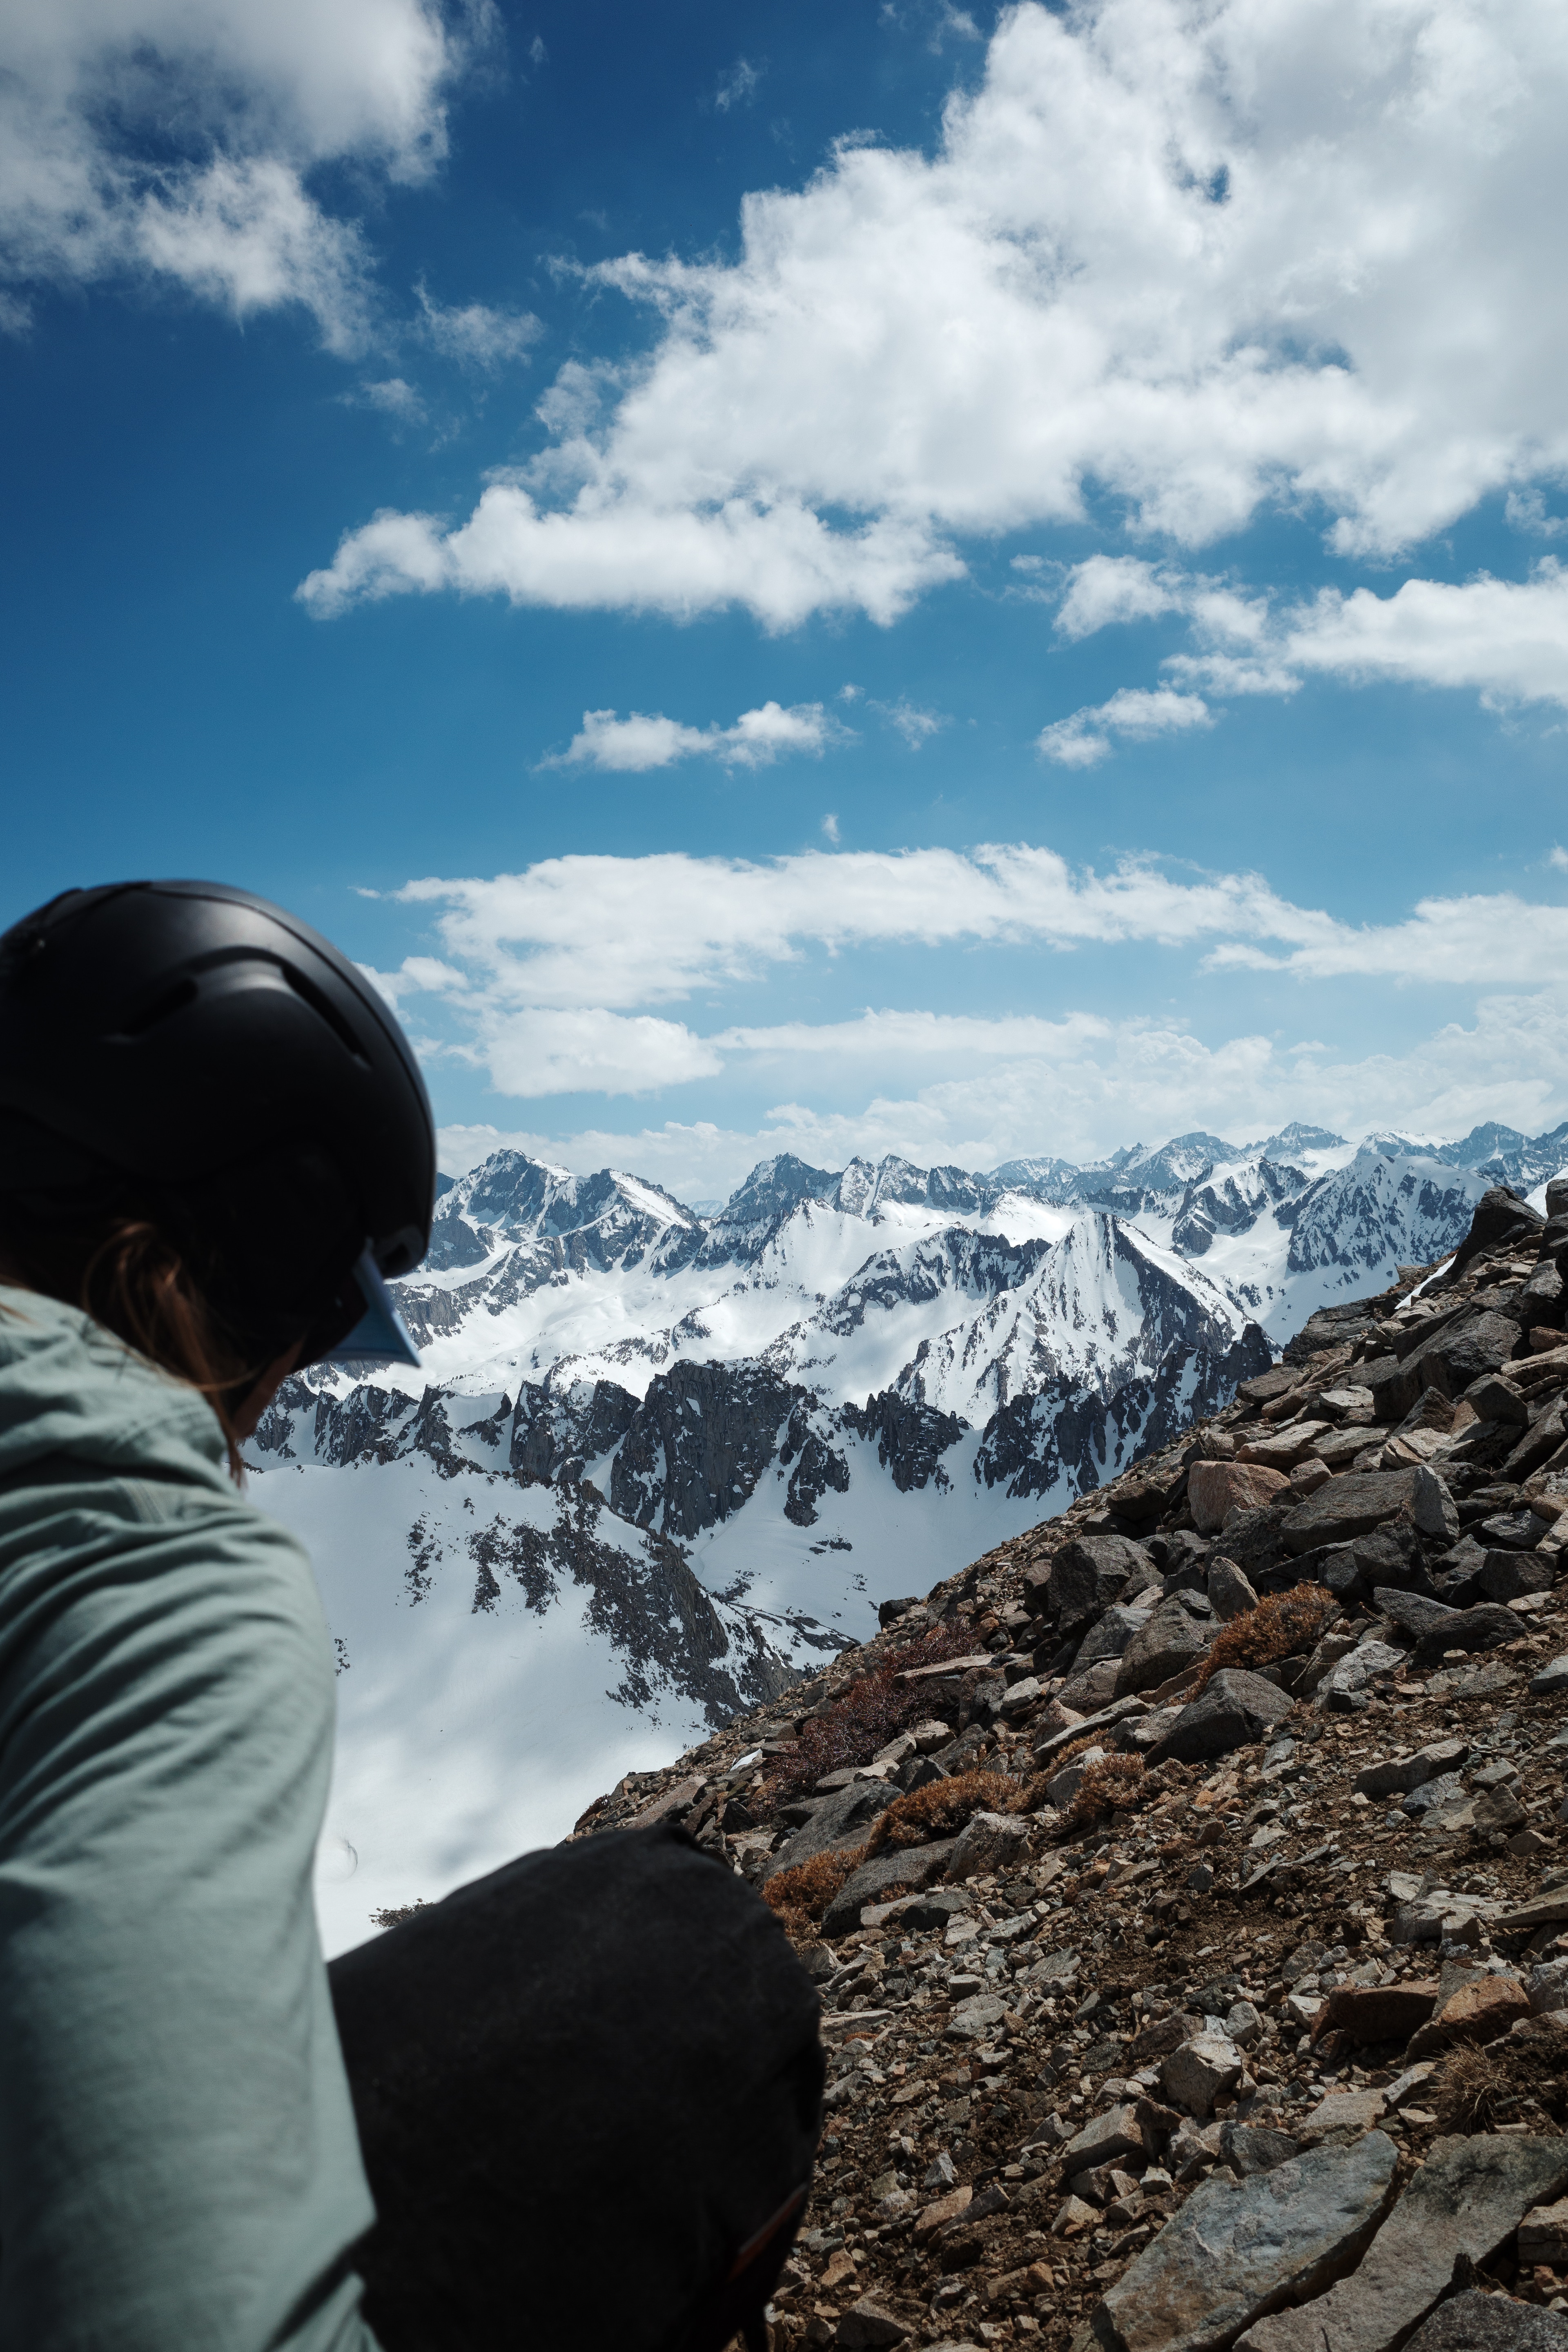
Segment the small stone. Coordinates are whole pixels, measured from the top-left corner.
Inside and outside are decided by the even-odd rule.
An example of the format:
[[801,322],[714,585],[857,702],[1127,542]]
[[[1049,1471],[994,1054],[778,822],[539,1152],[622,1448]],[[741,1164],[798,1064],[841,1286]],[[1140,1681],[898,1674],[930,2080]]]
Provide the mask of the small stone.
[[1100,2220],[1100,2210],[1077,2196],[1069,2195],[1057,2211],[1050,2225],[1051,2234],[1058,2236],[1074,2236],[1097,2228]]
[[1442,1774],[1455,1771],[1467,1760],[1469,1751],[1468,1743],[1456,1738],[1431,1743],[1409,1757],[1367,1765],[1356,1773],[1352,1789],[1375,1800],[1413,1790]]
[[916,2219],[914,2232],[917,2242],[923,2242],[967,2210],[974,2194],[972,2186],[963,2184],[926,2206]]
[[1138,2122],[1136,2103],[1131,2102],[1117,2105],[1093,2120],[1067,2145],[1062,2153],[1065,2170],[1069,2179],[1104,2165],[1111,2165],[1121,2156],[1145,2154],[1143,2136]]
[[1373,2129],[1381,2120],[1384,2112],[1384,2101],[1381,2091],[1365,2090],[1329,2095],[1314,2107],[1298,2127],[1302,2141],[1319,2139],[1335,2133],[1349,2133],[1358,2137]]
[[921,2184],[925,2190],[944,2190],[954,2186],[956,2176],[951,2157],[945,2152],[940,2152],[928,2168]]
[[1200,1862],[1193,1866],[1187,1874],[1185,1884],[1190,1891],[1205,1895],[1211,1890],[1215,1882],[1215,1871],[1209,1864]]
[[1555,2270],[1568,2269],[1568,2200],[1561,2200],[1552,2204],[1534,2207],[1521,2221],[1518,2244],[1521,2267],[1542,2263]]
[[864,2352],[864,2348],[889,2347],[902,2343],[910,2334],[909,2328],[880,2303],[866,2295],[853,2305],[839,2321],[835,2341],[838,2346],[856,2348],[856,2352]]
[[1568,1689],[1568,1655],[1564,1655],[1552,1661],[1533,1676],[1529,1685],[1531,1695],[1556,1695]]
[[1192,2116],[1208,2116],[1215,2099],[1233,2089],[1245,2068],[1242,2055],[1224,2033],[1214,2032],[1195,2036],[1167,2055],[1161,2066],[1162,2087],[1167,2098]]

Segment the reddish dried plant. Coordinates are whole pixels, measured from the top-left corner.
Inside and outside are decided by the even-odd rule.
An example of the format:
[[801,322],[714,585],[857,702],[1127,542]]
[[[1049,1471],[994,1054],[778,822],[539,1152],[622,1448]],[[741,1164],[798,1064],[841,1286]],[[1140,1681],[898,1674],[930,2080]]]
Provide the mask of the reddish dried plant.
[[873,1673],[856,1678],[824,1714],[807,1718],[792,1750],[770,1759],[762,1798],[769,1810],[815,1784],[826,1772],[863,1765],[920,1716],[929,1701],[921,1683],[900,1678],[910,1669],[964,1654],[974,1639],[972,1628],[961,1622],[941,1625],[895,1651]]
[[1333,1595],[1320,1584],[1301,1584],[1281,1594],[1267,1597],[1223,1628],[1208,1650],[1194,1685],[1200,1691],[1215,1673],[1229,1667],[1255,1667],[1274,1663],[1313,1646],[1339,1609]]

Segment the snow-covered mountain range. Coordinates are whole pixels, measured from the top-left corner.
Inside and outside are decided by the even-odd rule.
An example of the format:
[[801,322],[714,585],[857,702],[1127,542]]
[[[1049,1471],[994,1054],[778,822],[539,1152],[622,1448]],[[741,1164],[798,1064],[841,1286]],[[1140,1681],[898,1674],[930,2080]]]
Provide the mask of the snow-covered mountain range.
[[426,1265],[398,1288],[425,1360],[420,1371],[320,1370],[288,1383],[257,1435],[258,1497],[306,1538],[316,1561],[340,1656],[340,1760],[321,1899],[331,1937],[351,1941],[376,1906],[432,1893],[567,1826],[582,1801],[624,1770],[655,1764],[832,1646],[874,1629],[877,1607],[1041,1519],[1225,1401],[1324,1301],[1370,1289],[1455,1245],[1489,1183],[1531,1191],[1568,1160],[1568,1126],[1534,1139],[1493,1126],[1453,1144],[1379,1136],[1359,1145],[1300,1126],[1243,1148],[1198,1133],[1081,1169],[1057,1159],[1018,1160],[984,1173],[887,1160],[826,1171],[787,1156],[762,1163],[718,1212],[699,1214],[648,1181],[611,1170],[584,1177],[501,1150],[445,1189]]

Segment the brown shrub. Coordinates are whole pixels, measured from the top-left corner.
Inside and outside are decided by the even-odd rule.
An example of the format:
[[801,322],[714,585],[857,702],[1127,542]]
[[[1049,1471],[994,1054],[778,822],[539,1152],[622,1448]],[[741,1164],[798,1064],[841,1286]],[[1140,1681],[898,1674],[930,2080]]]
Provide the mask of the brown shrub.
[[1215,1674],[1225,1668],[1257,1667],[1279,1661],[1314,1644],[1339,1608],[1333,1595],[1321,1585],[1302,1583],[1281,1594],[1266,1597],[1223,1628],[1207,1652],[1194,1688],[1201,1691]]
[[1505,2038],[1483,2047],[1464,2046],[1450,2053],[1433,2089],[1433,2103],[1441,2131],[1468,2134],[1489,2131],[1500,2123],[1519,2120],[1532,2105],[1560,2126],[1568,2116],[1568,2032],[1554,2029],[1516,2039]]
[[863,1765],[920,1715],[930,1700],[921,1685],[898,1679],[907,1670],[965,1654],[974,1639],[972,1628],[962,1622],[939,1626],[892,1653],[877,1670],[852,1682],[826,1714],[806,1720],[793,1753],[770,1759],[761,1800],[765,1809],[783,1803],[829,1771]]
[[1063,1828],[1069,1832],[1086,1824],[1116,1806],[1131,1804],[1140,1793],[1146,1769],[1143,1758],[1134,1755],[1112,1755],[1102,1758],[1087,1768],[1078,1791],[1063,1817]]
[[1016,1782],[1006,1777],[975,1768],[895,1799],[875,1822],[867,1848],[868,1856],[887,1849],[916,1846],[959,1832],[979,1811],[1005,1811],[1017,1810],[1017,1801],[1024,1792]]
[[864,1844],[851,1849],[826,1849],[805,1862],[778,1873],[765,1882],[762,1890],[764,1900],[793,1931],[799,1932],[803,1927],[819,1922],[836,1895],[856,1868],[867,1858],[870,1848]]

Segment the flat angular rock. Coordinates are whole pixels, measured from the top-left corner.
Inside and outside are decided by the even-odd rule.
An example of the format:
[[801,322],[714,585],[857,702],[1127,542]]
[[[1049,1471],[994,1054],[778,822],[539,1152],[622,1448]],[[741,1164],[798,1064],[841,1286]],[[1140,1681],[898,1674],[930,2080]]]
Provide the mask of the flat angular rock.
[[1516,2021],[1532,2013],[1527,1989],[1513,1979],[1495,1974],[1484,1974],[1461,1986],[1445,2003],[1433,2023],[1447,2041],[1487,2042],[1508,2031]]
[[1194,2036],[1167,2054],[1161,2065],[1161,2084],[1165,2096],[1176,2106],[1197,2117],[1209,2115],[1215,2099],[1232,2090],[1245,2068],[1242,2054],[1225,2033],[1215,2031]]
[[865,2352],[865,2347],[892,2347],[904,2342],[910,2334],[909,2326],[872,2296],[860,2297],[840,2319],[834,2340],[839,2347],[851,2347],[851,2352]]
[[1310,1454],[1316,1441],[1328,1433],[1331,1424],[1325,1418],[1292,1423],[1287,1427],[1258,1438],[1251,1438],[1238,1448],[1237,1459],[1241,1463],[1288,1471]]
[[1406,1663],[1406,1654],[1386,1643],[1373,1640],[1363,1640],[1322,1677],[1314,1695],[1313,1704],[1316,1708],[1338,1711],[1352,1709],[1374,1683],[1394,1673]]
[[1321,2014],[1323,2031],[1342,2031],[1353,2044],[1363,2047],[1388,2041],[1405,2042],[1431,2017],[1436,2001],[1436,1984],[1415,1982],[1373,1986],[1346,1985],[1332,1989]]
[[1354,2273],[1305,2309],[1282,2311],[1255,2326],[1240,2341],[1244,2352],[1389,2352],[1447,2291],[1459,2253],[1481,2263],[1497,2251],[1531,2207],[1554,2196],[1568,2175],[1568,2141],[1480,2135],[1438,2140]]
[[1568,2324],[1561,2315],[1478,2289],[1468,2289],[1440,2305],[1409,2342],[1405,2352],[1568,2352]]
[[1374,2089],[1329,2095],[1313,2108],[1297,2127],[1304,2143],[1347,2132],[1358,2137],[1373,2129],[1382,2120],[1385,2104],[1382,2093]]
[[1087,1633],[1073,1661],[1071,1671],[1074,1678],[1102,1659],[1120,1658],[1131,1642],[1148,1625],[1150,1611],[1119,1602],[1107,1609]]
[[1110,2352],[1215,2352],[1279,2304],[1320,2294],[1356,2262],[1382,2219],[1390,2198],[1397,2152],[1387,2136],[1373,2131],[1352,2147],[1317,2149],[1245,2180],[1205,2180],[1109,2291],[1092,2318],[1093,2336]]
[[1408,1591],[1378,1586],[1373,1591],[1373,1604],[1379,1612],[1415,1638],[1440,1627],[1443,1622],[1459,1614],[1458,1610],[1440,1601]]
[[1156,1608],[1121,1656],[1116,1695],[1120,1696],[1153,1689],[1186,1671],[1200,1659],[1217,1631],[1217,1622],[1201,1620],[1182,1605],[1187,1595],[1174,1595]]
[[1203,1534],[1218,1533],[1232,1509],[1249,1510],[1264,1507],[1288,1489],[1289,1481],[1284,1470],[1258,1464],[1200,1461],[1193,1464],[1188,1471],[1187,1497],[1196,1528]]
[[1228,1622],[1256,1606],[1258,1597],[1252,1584],[1237,1563],[1223,1555],[1210,1563],[1207,1578],[1207,1595],[1216,1616],[1223,1622]]
[[1448,1649],[1472,1653],[1495,1648],[1520,1637],[1522,1629],[1519,1617],[1506,1607],[1483,1601],[1456,1613],[1419,1637],[1414,1655],[1416,1665],[1437,1664]]
[[1444,1774],[1457,1770],[1464,1763],[1469,1752],[1468,1743],[1459,1738],[1448,1738],[1427,1745],[1408,1757],[1374,1763],[1363,1768],[1354,1777],[1353,1790],[1376,1800],[1410,1791]]
[[1297,1556],[1322,1546],[1350,1541],[1398,1515],[1411,1500],[1415,1472],[1409,1468],[1384,1472],[1350,1472],[1335,1478],[1288,1515],[1281,1529],[1285,1549]]
[[984,2040],[1002,2021],[1006,2013],[1006,2003],[998,1994],[978,1993],[960,2003],[952,2014],[944,2036],[951,2040]]
[[1528,1593],[1552,1591],[1555,1580],[1557,1561],[1549,1554],[1530,1550],[1488,1549],[1478,1580],[1479,1591],[1487,1601],[1502,1604]]
[[918,2242],[922,2242],[964,2212],[973,2200],[973,2187],[965,2183],[930,2203],[922,2209],[915,2222],[914,2234]]
[[958,1842],[951,1838],[922,1846],[885,1850],[855,1870],[828,1906],[823,1917],[821,1933],[828,1939],[851,1932],[861,1924],[861,1908],[889,1901],[895,1888],[920,1889],[942,1874]]
[[1146,1753],[1151,1765],[1170,1757],[1182,1761],[1197,1761],[1225,1754],[1262,1738],[1290,1711],[1292,1700],[1276,1685],[1241,1669],[1224,1669],[1213,1675],[1200,1695],[1183,1708],[1171,1730]]
[[1290,2135],[1273,2129],[1227,2123],[1220,2128],[1220,2157],[1241,2179],[1269,2170],[1300,2155],[1300,2143]]
[[873,1822],[901,1791],[894,1785],[859,1778],[816,1803],[809,1819],[769,1858],[764,1879],[831,1849],[863,1843]]
[[1532,1695],[1555,1695],[1568,1690],[1568,1654],[1552,1660],[1531,1678],[1529,1688]]
[[1145,2152],[1143,2137],[1137,2120],[1137,2102],[1130,2102],[1114,2106],[1093,2120],[1061,2150],[1064,2171],[1068,2179],[1102,2165],[1116,2163],[1122,2156],[1137,2155],[1141,2169]]
[[1418,1532],[1436,1541],[1451,1544],[1458,1540],[1460,1531],[1458,1511],[1448,1487],[1439,1473],[1426,1465],[1416,1469],[1413,1477],[1410,1513],[1413,1525]]
[[968,1878],[994,1871],[1001,1872],[1026,1856],[1032,1826],[1027,1817],[983,1812],[974,1815],[954,1843],[943,1874],[950,1883],[960,1884]]

